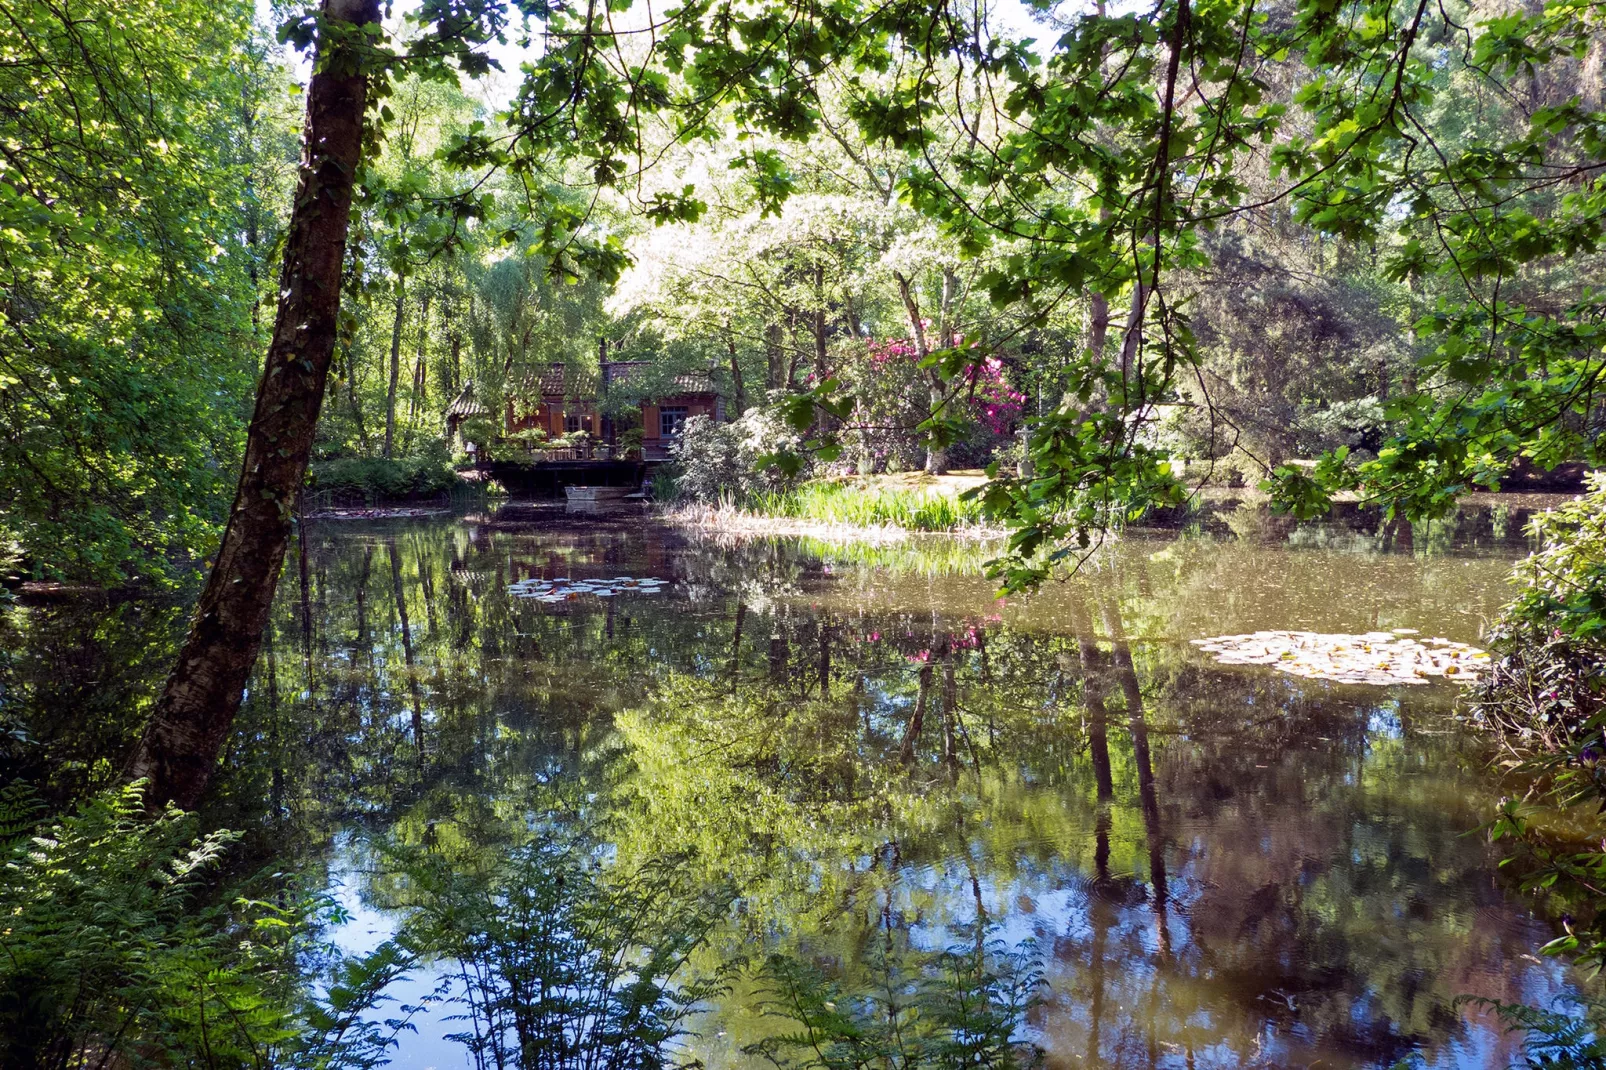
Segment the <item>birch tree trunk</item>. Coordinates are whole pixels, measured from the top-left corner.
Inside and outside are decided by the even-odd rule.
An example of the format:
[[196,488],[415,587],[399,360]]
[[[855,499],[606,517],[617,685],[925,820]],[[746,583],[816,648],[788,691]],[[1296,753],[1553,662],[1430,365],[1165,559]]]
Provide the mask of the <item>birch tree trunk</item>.
[[736,344],[729,322],[726,322],[726,343],[728,354],[730,372],[733,384],[733,407],[728,416],[733,420],[742,414],[746,408],[745,387]]
[[[308,89],[303,157],[285,245],[278,307],[248,435],[236,496],[217,554],[186,639],[128,768],[132,777],[149,779],[147,804],[193,807],[204,792],[228,735],[260,647],[292,527],[292,504],[305,476],[334,349],[343,263],[356,170],[360,157],[367,84],[359,54],[324,54]],[[324,0],[321,13],[327,22],[364,25],[379,22],[380,0]]]

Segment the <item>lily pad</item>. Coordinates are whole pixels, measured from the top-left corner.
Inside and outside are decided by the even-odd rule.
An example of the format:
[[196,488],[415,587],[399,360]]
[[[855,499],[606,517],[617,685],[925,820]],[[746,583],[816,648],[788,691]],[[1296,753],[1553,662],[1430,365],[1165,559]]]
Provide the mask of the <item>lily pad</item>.
[[577,601],[584,596],[610,598],[623,594],[657,594],[664,590],[664,581],[655,578],[622,576],[610,579],[600,578],[579,579],[561,578],[545,579],[527,578],[508,585],[507,590],[512,596],[551,605]]
[[1485,651],[1436,636],[1425,642],[1412,638],[1413,630],[1397,629],[1391,632],[1371,632],[1359,634],[1335,634],[1298,631],[1265,631],[1192,640],[1193,644],[1215,657],[1217,663],[1227,665],[1268,665],[1292,675],[1337,682],[1381,685],[1422,684],[1435,677],[1463,684],[1476,683],[1490,658]]

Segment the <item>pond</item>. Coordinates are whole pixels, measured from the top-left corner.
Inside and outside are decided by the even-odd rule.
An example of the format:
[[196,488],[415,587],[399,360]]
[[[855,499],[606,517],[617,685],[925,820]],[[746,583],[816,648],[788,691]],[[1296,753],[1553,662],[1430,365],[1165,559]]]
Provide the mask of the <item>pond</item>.
[[[1349,634],[1401,628],[1474,645],[1506,596],[1505,574],[1523,546],[1520,509],[1478,506],[1386,553],[1367,524],[1292,525],[1245,506],[1183,531],[1133,533],[1096,554],[1080,578],[1000,600],[978,566],[985,548],[939,538],[877,545],[690,537],[635,513],[573,517],[559,508],[510,506],[489,514],[421,521],[313,524],[288,563],[271,630],[213,806],[217,820],[244,830],[260,864],[314,873],[349,913],[329,935],[352,950],[377,944],[431,893],[407,859],[440,858],[454,877],[486,871],[532,837],[559,831],[606,865],[664,866],[676,888],[735,897],[690,963],[701,972],[779,952],[819,968],[845,991],[869,983],[887,948],[938,950],[984,938],[1033,962],[1045,981],[1019,1032],[1058,1067],[1388,1067],[1417,1052],[1426,1067],[1503,1066],[1519,1042],[1464,996],[1545,1005],[1576,998],[1585,982],[1536,952],[1557,930],[1497,869],[1498,852],[1475,834],[1502,790],[1487,771],[1484,743],[1457,718],[1455,683],[1382,687],[1297,678],[1261,666],[1219,665],[1190,640],[1273,628]],[[31,775],[64,794],[108,775],[91,757],[125,747],[185,621],[180,602],[39,606],[9,611],[4,697],[28,716],[29,754],[49,756]],[[732,969],[697,1017],[680,1053],[716,1068],[761,1065],[744,1047],[781,1029],[752,970]],[[463,1006],[442,1001],[417,1014],[395,1066],[470,1066]],[[460,976],[451,963],[431,962],[398,993],[406,1003]]]

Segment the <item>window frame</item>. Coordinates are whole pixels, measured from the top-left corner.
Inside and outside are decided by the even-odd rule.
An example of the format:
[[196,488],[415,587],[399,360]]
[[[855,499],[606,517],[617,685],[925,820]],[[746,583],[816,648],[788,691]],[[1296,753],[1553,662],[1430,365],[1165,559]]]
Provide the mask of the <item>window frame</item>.
[[[659,406],[658,417],[660,439],[671,439],[678,436],[690,416],[689,407],[684,405]],[[666,425],[666,416],[674,422],[672,431]]]

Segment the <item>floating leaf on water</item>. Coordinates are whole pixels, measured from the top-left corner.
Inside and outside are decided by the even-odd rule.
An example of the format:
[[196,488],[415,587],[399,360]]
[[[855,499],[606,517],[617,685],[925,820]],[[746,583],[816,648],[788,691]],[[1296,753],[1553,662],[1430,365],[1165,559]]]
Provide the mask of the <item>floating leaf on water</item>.
[[1424,683],[1431,677],[1451,678],[1458,683],[1473,683],[1490,655],[1470,646],[1441,638],[1428,639],[1429,646],[1398,631],[1370,632],[1357,635],[1285,631],[1195,639],[1190,641],[1224,665],[1270,665],[1291,675],[1337,682],[1383,685]]

